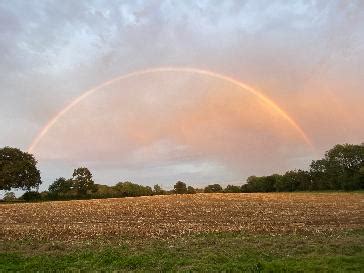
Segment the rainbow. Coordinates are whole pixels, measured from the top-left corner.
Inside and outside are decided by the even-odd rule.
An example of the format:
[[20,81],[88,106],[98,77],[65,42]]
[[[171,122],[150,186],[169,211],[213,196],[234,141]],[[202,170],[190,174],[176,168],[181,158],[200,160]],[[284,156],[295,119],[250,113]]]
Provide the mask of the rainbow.
[[117,77],[98,85],[84,92],[73,100],[60,111],[53,116],[39,132],[33,140],[28,149],[28,153],[32,153],[36,148],[42,139],[57,122],[60,118],[64,115],[79,103],[99,90],[114,83],[115,82],[152,73],[163,73],[170,72],[189,73],[198,74],[225,81],[237,86],[255,96],[283,118],[294,128],[308,146],[313,149],[313,146],[306,134],[293,118],[273,101],[263,94],[250,86],[231,77],[206,70],[187,67],[161,67],[157,68],[147,69],[133,72]]

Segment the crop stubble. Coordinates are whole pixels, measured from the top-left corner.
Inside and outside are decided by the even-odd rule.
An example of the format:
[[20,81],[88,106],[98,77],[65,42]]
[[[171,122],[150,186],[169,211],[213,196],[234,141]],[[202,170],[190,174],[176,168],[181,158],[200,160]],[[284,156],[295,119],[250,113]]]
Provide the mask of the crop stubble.
[[277,234],[292,233],[326,233],[337,231],[364,228],[364,195],[340,193],[320,194],[298,193],[291,194],[283,193],[259,193],[255,194],[207,194],[177,195],[91,200],[63,201],[36,203],[4,204],[0,205],[0,240],[32,240],[79,241],[98,238],[143,237],[152,238],[181,236],[186,234],[210,232],[241,231],[251,233]]

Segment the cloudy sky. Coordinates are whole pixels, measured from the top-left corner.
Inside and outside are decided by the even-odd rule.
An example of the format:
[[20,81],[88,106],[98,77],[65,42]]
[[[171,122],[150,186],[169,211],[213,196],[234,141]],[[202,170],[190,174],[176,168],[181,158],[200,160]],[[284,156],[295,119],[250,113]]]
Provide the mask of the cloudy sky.
[[[129,180],[148,185],[159,184],[168,187],[180,179],[195,186],[215,182],[227,183],[233,181],[241,184],[247,176],[280,173],[289,169],[306,168],[309,162],[337,143],[362,143],[364,138],[364,1],[120,1],[36,1],[0,0],[0,146],[13,146],[27,151],[37,139],[32,151],[38,160],[45,188],[58,176],[70,177],[74,168],[81,166],[89,167],[98,183],[113,184],[119,181]],[[91,95],[80,98],[86,91],[95,88]],[[241,84],[249,85],[255,92],[243,88]],[[155,69],[173,67],[171,71]],[[129,78],[121,76],[133,73]],[[44,128],[51,124],[45,133]]]

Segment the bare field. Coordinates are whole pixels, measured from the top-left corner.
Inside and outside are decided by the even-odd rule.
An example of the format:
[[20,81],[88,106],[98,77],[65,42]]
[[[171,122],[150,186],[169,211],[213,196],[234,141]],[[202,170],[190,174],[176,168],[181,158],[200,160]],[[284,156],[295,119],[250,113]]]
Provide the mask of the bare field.
[[4,204],[0,205],[0,240],[24,240],[79,241],[98,238],[145,237],[149,238],[168,237],[175,237],[187,234],[206,232],[242,231],[250,233],[278,234],[291,233],[309,234],[316,233],[323,233],[364,228],[364,194],[338,193],[263,193],[259,194],[209,194],[177,195],[111,199],[64,201],[36,203]]

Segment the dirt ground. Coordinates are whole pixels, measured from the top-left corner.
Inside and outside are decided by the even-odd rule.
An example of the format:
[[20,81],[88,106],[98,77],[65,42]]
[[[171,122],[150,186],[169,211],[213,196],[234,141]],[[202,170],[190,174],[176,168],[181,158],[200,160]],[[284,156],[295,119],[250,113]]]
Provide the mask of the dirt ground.
[[287,233],[297,233],[302,234],[323,233],[364,228],[364,193],[259,193],[255,194],[208,194],[176,195],[110,199],[65,201],[34,203],[0,204],[0,240],[33,240],[76,241],[99,238],[142,237],[152,238],[165,237],[176,237],[187,234],[206,232],[240,231],[252,233],[280,234]]

